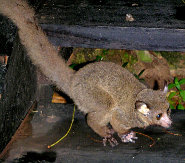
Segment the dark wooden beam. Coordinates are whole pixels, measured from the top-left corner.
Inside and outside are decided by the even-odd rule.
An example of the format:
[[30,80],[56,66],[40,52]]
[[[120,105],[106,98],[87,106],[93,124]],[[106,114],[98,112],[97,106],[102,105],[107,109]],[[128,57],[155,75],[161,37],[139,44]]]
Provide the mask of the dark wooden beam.
[[175,29],[155,28],[133,27],[111,27],[105,26],[89,27],[61,25],[46,25],[42,25],[42,26],[49,38],[52,43],[57,46],[68,47],[74,47],[95,48],[118,49],[135,49],[140,50],[173,51],[185,51],[185,29]]
[[[155,1],[147,0],[106,0],[99,1],[85,0],[74,1],[70,0],[69,1],[61,0],[47,0],[37,13],[37,17],[48,35],[53,44],[68,47],[76,47],[99,48],[122,49],[140,49],[164,51],[185,51],[185,13],[185,5],[182,0],[159,0]],[[126,14],[131,14],[135,20],[131,22],[126,21]]]
[[17,129],[27,113],[29,109],[33,104],[36,98],[37,82],[36,70],[34,65],[32,64],[30,60],[26,54],[26,52],[23,47],[20,43],[18,38],[17,38],[14,43],[13,51],[11,57],[9,66],[8,71],[6,75],[5,86],[5,91],[2,96],[2,100],[0,102],[0,153],[6,145],[11,139],[11,138]]

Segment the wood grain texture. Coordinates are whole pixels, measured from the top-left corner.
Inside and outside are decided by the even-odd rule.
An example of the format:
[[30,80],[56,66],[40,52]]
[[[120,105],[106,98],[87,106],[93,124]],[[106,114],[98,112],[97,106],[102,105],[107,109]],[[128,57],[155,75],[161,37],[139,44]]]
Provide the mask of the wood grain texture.
[[[184,16],[180,13],[182,9],[185,5],[181,0],[158,0],[154,1],[148,0],[103,0],[99,1],[85,0],[75,0],[77,1],[69,0],[70,1],[62,0],[47,0],[42,6],[38,12],[38,16],[40,23],[45,24],[61,24],[70,25],[93,26],[105,26],[128,27],[138,27],[161,28],[179,28],[184,29],[185,27],[184,21],[178,19],[180,14],[182,18]],[[125,14],[132,14],[135,20],[136,21],[130,22],[125,20]],[[185,21],[185,15],[184,18]]]
[[20,43],[18,37],[17,37],[14,43],[14,46],[9,65],[5,80],[5,91],[2,96],[2,100],[0,102],[0,120],[1,124],[0,129],[0,151],[4,150],[3,149],[10,140],[12,136],[15,132],[24,118],[30,108],[35,100],[36,93],[37,87],[37,82],[36,69],[26,54],[25,50],[21,44]]
[[57,25],[50,25],[46,24],[42,26],[49,38],[52,43],[57,46],[68,47],[74,47],[95,48],[118,49],[129,49],[146,50],[169,51],[185,51],[185,29],[175,29],[155,28],[133,27],[110,27],[106,26],[88,27],[79,26]]
[[[43,3],[37,13],[37,17],[40,23],[48,35],[52,43],[65,47],[74,47],[97,48],[124,49],[152,50],[165,51],[185,51],[185,22],[184,24],[185,16],[184,12],[185,10],[185,4],[180,0],[156,0],[158,1],[142,0],[139,1],[135,0],[127,1],[115,0],[104,0],[100,1],[84,0],[73,1],[71,0],[67,1],[63,0],[48,0]],[[126,14],[132,14],[134,21],[130,22],[126,20]]]

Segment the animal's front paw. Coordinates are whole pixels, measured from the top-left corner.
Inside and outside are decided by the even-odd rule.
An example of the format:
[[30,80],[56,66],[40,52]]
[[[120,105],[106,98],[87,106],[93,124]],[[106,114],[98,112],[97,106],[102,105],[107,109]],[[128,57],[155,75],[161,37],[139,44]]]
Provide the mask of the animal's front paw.
[[118,144],[117,140],[111,135],[110,137],[104,137],[103,141],[103,145],[106,146],[107,142],[113,147],[117,146]]
[[135,143],[135,140],[139,138],[137,137],[136,136],[135,132],[131,131],[130,133],[124,134],[118,134],[118,135],[121,139],[121,141],[125,143],[128,142]]

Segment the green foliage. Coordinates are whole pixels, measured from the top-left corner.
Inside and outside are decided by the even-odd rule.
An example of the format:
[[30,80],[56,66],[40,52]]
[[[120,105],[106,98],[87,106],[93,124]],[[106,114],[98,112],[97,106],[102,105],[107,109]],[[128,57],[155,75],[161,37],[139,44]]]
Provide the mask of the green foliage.
[[122,64],[122,67],[125,68],[128,64],[130,62],[126,62]]
[[183,102],[185,102],[185,90],[183,90],[181,89],[181,85],[185,84],[185,79],[178,80],[178,79],[176,76],[174,79],[174,82],[169,84],[168,87],[168,89],[176,88],[176,90],[175,91],[171,91],[169,95],[168,96],[168,100],[170,104],[170,108],[172,109],[176,109],[185,110],[185,107],[183,106]]
[[103,56],[97,55],[95,61],[102,61],[103,60]]
[[74,63],[68,66],[72,69],[76,68],[74,67],[78,65],[79,64],[74,64]]
[[133,71],[133,65],[138,61],[136,56],[135,56],[128,52],[125,52],[121,54],[121,58],[123,65],[122,63],[122,67],[124,67],[125,68],[126,66],[129,71]]
[[76,54],[76,64],[80,64],[86,62],[85,56],[84,55],[82,51],[81,54],[80,52],[77,56]]
[[167,60],[170,67],[173,68],[184,68],[185,59],[185,55],[180,52],[160,52],[161,56]]
[[144,68],[138,75],[136,74],[133,75],[140,81],[144,81],[144,79],[139,77],[143,74],[143,73],[145,70]]
[[146,62],[152,62],[152,58],[150,53],[147,51],[138,51],[138,57],[141,61]]
[[[145,70],[144,68],[138,75],[134,73],[134,76],[140,81],[144,81],[144,79],[139,77],[143,74],[143,73]],[[126,63],[123,63],[122,67],[125,68],[128,64],[128,62],[124,62]]]
[[108,56],[109,50],[108,49],[104,49],[103,48],[102,53],[101,55],[97,55],[95,61],[102,61],[106,56],[107,54]]

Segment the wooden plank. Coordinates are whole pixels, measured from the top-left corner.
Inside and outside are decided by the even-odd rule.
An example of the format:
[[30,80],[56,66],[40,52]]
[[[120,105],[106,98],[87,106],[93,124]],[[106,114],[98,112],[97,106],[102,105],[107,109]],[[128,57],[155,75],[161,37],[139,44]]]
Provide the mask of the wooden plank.
[[23,130],[27,122],[28,124],[31,119],[31,114],[36,106],[37,103],[36,100],[30,108],[26,116],[25,115],[25,119],[23,120],[15,133],[11,138],[11,139],[4,149],[0,154],[0,159],[5,159],[6,155],[8,155],[8,153],[11,149],[12,144],[17,140],[15,139],[21,138],[21,137],[23,133],[21,133],[22,131],[20,130]]
[[92,27],[72,26],[62,25],[48,25],[44,24],[42,26],[49,38],[52,43],[57,46],[68,47],[75,47],[96,48],[119,49],[130,49],[147,50],[170,51],[185,51],[185,29],[168,29],[160,28],[126,27],[108,27],[104,26]]
[[[49,84],[51,84],[41,72],[33,65],[28,56],[26,51],[22,45],[21,45],[20,41],[17,37],[14,41],[14,45],[12,54],[11,54],[9,66],[6,76],[5,85],[5,91],[2,96],[2,100],[0,102],[0,153],[6,146],[9,142],[21,123],[24,119],[28,111],[33,104],[35,100],[51,101],[52,97],[53,91]],[[67,57],[67,53],[70,52],[69,49],[62,49],[64,53]]]
[[[149,0],[105,0],[98,1],[86,0],[81,0],[75,1],[71,0],[65,1],[67,0],[47,0],[43,5],[38,12],[38,16],[40,23],[45,24],[60,24],[69,25],[92,26],[105,26],[128,27],[137,27],[160,28],[174,28],[179,29],[177,28],[185,29],[185,24],[183,20],[185,20],[185,15],[183,15],[185,7],[184,1],[180,0],[157,0],[153,1]],[[134,17],[135,21],[129,23],[125,18],[126,14],[130,14]]]
[[35,96],[37,88],[37,79],[35,66],[32,64],[25,51],[22,45],[20,44],[19,39],[16,39],[14,45],[13,50],[10,61],[8,70],[6,75],[5,84],[5,91],[2,96],[2,100],[0,102],[0,153],[10,140],[22,121],[35,100]]
[[[185,5],[182,0],[159,0],[155,1],[147,0],[139,0],[141,1],[133,0],[132,1],[124,0],[95,1],[88,0],[84,1],[80,0],[75,2],[71,0],[67,1],[63,0],[47,0],[37,13],[37,17],[40,23],[48,35],[52,43],[58,46],[69,47],[101,48],[118,49],[130,49],[147,50],[170,51],[185,51],[185,22],[184,24],[185,16]],[[131,22],[126,20],[126,14],[131,14],[135,20]]]

